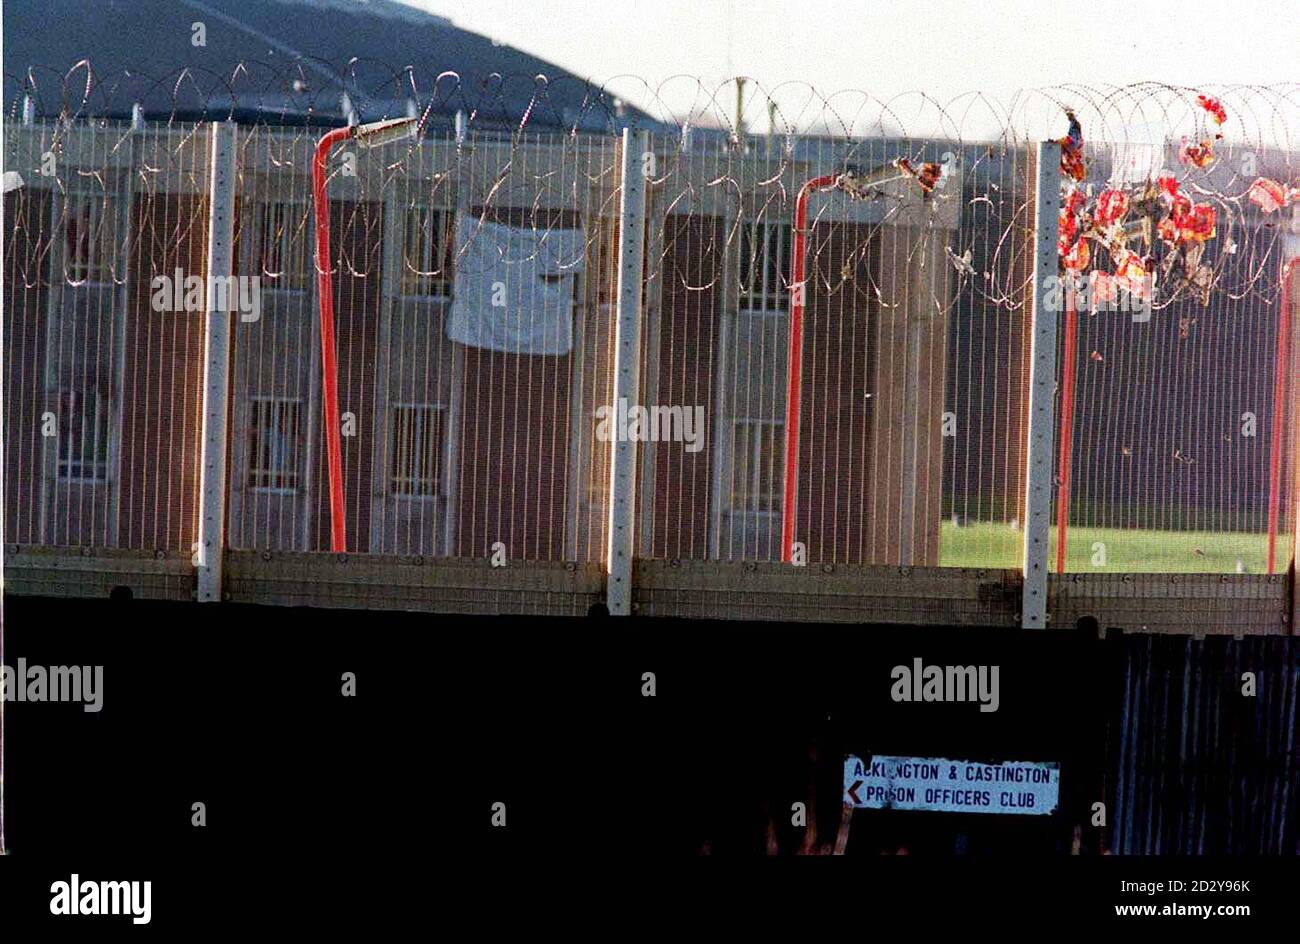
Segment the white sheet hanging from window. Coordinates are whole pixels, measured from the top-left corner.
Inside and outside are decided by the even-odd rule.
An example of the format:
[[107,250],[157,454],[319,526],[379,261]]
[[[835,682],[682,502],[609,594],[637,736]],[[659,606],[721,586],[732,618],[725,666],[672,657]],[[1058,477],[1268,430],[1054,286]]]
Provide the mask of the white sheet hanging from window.
[[472,214],[459,213],[456,222],[454,297],[447,328],[448,338],[461,344],[504,352],[540,355],[566,355],[573,347],[574,283],[584,268],[585,240],[583,229],[554,229],[508,226],[480,220]]

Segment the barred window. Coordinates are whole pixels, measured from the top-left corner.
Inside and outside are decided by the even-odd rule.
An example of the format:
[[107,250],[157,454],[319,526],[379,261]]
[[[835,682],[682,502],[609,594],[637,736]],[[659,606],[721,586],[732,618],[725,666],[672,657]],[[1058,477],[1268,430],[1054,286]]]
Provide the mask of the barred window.
[[439,497],[442,493],[442,462],[444,419],[444,409],[441,405],[419,404],[396,404],[392,409],[390,450],[391,456],[391,491],[393,495],[413,497]]
[[248,486],[255,489],[279,491],[293,491],[298,487],[299,471],[301,401],[297,400],[259,397],[250,400]]
[[96,391],[73,390],[62,391],[59,398],[58,421],[58,456],[57,475],[60,480],[82,482],[102,482],[107,480],[109,435],[109,414],[107,400]]
[[103,193],[69,193],[66,197],[64,211],[65,261],[65,276],[72,283],[109,281],[114,241],[111,206]]
[[745,513],[762,512],[777,512],[780,508],[783,482],[782,469],[782,454],[784,421],[742,419],[735,421],[733,429],[733,444],[730,506],[732,511]]
[[267,282],[263,285],[268,288],[302,290],[309,285],[314,227],[308,225],[307,217],[308,209],[304,204],[285,202],[274,202],[263,205],[258,248],[258,275]]
[[451,263],[452,251],[451,213],[445,210],[416,206],[407,208],[405,217],[401,289],[402,294],[446,299],[452,295],[453,284]]
[[792,227],[787,223],[776,221],[757,221],[741,229],[740,282],[741,289],[740,306],[741,310],[777,312],[786,310],[789,296],[788,286],[789,268],[792,250]]

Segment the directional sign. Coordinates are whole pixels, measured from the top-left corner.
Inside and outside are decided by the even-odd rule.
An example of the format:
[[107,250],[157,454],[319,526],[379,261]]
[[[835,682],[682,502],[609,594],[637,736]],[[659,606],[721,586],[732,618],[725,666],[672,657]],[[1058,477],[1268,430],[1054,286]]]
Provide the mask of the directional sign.
[[1034,815],[1047,815],[1056,811],[1059,794],[1059,764],[1011,761],[997,764],[945,759],[877,756],[868,763],[853,755],[845,758],[844,779],[844,801],[861,808]]

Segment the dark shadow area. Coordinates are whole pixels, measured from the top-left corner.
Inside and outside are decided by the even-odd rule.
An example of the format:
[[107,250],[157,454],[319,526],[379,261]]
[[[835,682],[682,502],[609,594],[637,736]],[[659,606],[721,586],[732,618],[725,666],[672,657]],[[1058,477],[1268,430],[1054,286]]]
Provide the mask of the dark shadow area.
[[[1091,634],[1086,626],[1058,632],[601,619],[494,618],[240,606],[10,598],[6,603],[6,664],[103,666],[102,711],[85,713],[81,705],[10,702],[6,715],[7,830],[10,850],[112,851],[116,853],[364,855],[395,851],[516,849],[541,854],[756,854],[767,849],[769,820],[781,854],[798,849],[804,831],[791,824],[791,803],[806,802],[821,843],[833,840],[840,820],[845,754],[982,762],[1029,761],[1060,764],[1059,809],[1047,816],[859,809],[852,817],[847,854],[1052,856],[1102,851],[1112,841],[1112,830],[1091,827],[1092,803],[1103,801],[1132,838],[1158,803],[1168,844],[1229,835],[1216,824],[1229,815],[1199,800],[1202,827],[1169,825],[1176,804],[1194,808],[1178,772],[1206,768],[1166,743],[1179,716],[1239,731],[1231,768],[1200,785],[1249,792],[1257,770],[1265,793],[1283,788],[1288,774],[1270,758],[1295,740],[1286,697],[1240,702],[1237,675],[1258,662],[1262,685],[1294,685],[1300,670],[1293,640],[1212,641]],[[998,710],[981,713],[977,704],[896,702],[891,695],[891,669],[919,659],[927,664],[999,666]],[[1196,682],[1206,697],[1180,714],[1171,666],[1204,663]],[[1295,844],[1295,809],[1282,803],[1257,833]],[[1237,849],[1267,845],[1240,816],[1230,834]],[[506,802],[507,829],[491,828],[491,804]],[[194,802],[206,803],[207,827],[191,826]],[[356,697],[344,697],[345,673],[355,673]]]

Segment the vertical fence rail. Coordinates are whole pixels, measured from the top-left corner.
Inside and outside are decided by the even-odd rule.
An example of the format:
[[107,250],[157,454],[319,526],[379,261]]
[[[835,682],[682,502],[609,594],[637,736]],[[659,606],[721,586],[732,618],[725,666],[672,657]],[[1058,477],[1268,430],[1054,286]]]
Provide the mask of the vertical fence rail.
[[238,294],[232,281],[236,177],[236,129],[234,123],[220,122],[212,124],[206,271],[207,278],[204,347],[203,421],[201,466],[197,597],[200,602],[220,601],[222,597],[222,579],[225,542],[225,515],[227,487],[228,423],[231,311]]
[[1054,474],[1053,456],[1054,406],[1057,366],[1057,310],[1044,302],[1058,270],[1057,242],[1058,226],[1060,143],[1045,142],[1038,144],[1035,213],[1035,236],[1029,388],[1030,393],[1026,485],[1026,517],[1023,546],[1023,589],[1021,619],[1022,628],[1046,629],[1049,534]]
[[[643,169],[645,157],[649,152],[649,133],[628,128],[623,133],[621,163],[620,236],[618,258],[614,385],[612,408],[618,415],[626,404],[635,404],[640,394],[641,320],[644,263],[647,177]],[[631,573],[636,529],[634,521],[637,443],[629,436],[618,435],[612,444],[607,557],[607,605],[611,615],[629,615],[631,607]]]

